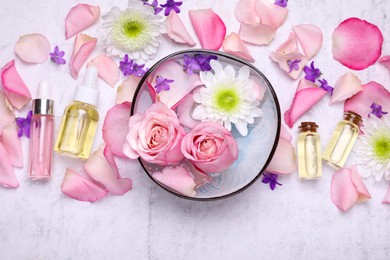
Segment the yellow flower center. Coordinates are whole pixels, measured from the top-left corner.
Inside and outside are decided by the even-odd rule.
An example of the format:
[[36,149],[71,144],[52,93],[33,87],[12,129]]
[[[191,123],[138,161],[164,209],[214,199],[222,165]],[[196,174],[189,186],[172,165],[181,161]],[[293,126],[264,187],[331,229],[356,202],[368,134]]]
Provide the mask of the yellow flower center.
[[240,102],[240,98],[239,95],[235,89],[231,88],[230,88],[225,87],[221,88],[215,92],[215,103],[217,108],[225,112],[232,112],[236,110],[237,109]]
[[372,144],[373,144],[373,151],[375,155],[379,161],[385,161],[390,160],[390,137],[386,136],[380,136],[376,138],[375,138]]
[[123,23],[123,27],[124,31],[128,37],[133,38],[135,38],[141,34],[145,28],[145,25],[142,23],[138,21],[131,20],[127,20]]

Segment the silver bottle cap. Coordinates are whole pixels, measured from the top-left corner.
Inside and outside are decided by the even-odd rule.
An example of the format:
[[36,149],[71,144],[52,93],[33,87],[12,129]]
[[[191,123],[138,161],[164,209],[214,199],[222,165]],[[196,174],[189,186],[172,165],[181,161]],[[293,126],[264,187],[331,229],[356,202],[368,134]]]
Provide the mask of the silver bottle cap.
[[34,99],[32,105],[33,110],[33,114],[48,115],[53,115],[53,113],[54,101],[50,99]]

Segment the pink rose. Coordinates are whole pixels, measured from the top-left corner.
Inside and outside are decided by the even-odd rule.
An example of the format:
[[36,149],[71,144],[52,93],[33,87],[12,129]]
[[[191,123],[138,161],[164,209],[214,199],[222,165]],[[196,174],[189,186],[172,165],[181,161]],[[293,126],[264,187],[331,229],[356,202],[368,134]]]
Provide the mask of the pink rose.
[[180,151],[180,147],[182,139],[185,134],[183,127],[180,124],[177,116],[175,112],[168,108],[166,104],[160,102],[155,103],[142,114],[138,113],[130,117],[129,124],[129,129],[123,149],[124,154],[131,159],[135,159],[139,157],[150,163],[161,165],[168,165],[175,164],[181,161],[184,157]]
[[210,122],[205,123],[199,123],[182,139],[181,150],[185,157],[190,160],[196,167],[205,172],[220,172],[225,170],[231,166],[238,156],[238,147],[235,140],[227,129],[218,123]]

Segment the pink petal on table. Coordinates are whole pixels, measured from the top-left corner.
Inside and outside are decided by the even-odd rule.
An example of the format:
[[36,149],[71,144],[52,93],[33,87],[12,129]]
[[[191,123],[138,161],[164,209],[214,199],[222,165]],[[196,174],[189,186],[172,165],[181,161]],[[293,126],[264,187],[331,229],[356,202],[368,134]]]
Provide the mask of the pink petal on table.
[[37,33],[34,33],[21,36],[15,46],[14,50],[18,57],[25,62],[30,63],[41,63],[45,62],[48,58],[51,50],[50,43],[44,35]]
[[17,71],[15,66],[14,59],[5,65],[1,70],[1,76],[3,87],[8,99],[12,105],[18,109],[20,109],[30,102],[31,98],[30,92],[28,88],[23,81]]
[[68,196],[79,201],[92,202],[96,201],[102,198],[107,195],[108,191],[89,180],[81,176],[77,173],[71,169],[67,168],[65,174],[61,187],[62,192]]
[[338,78],[338,79],[335,85],[331,99],[329,104],[332,105],[333,103],[343,101],[349,98],[357,93],[362,90],[362,86],[361,82],[357,76],[350,72],[347,72],[347,73]]
[[102,144],[89,158],[84,164],[84,168],[85,170],[91,178],[105,186],[107,190],[114,194],[121,195],[129,191],[132,187],[132,181],[128,178],[117,178],[118,170],[113,163],[114,161],[110,163],[104,155],[104,151],[107,145]]
[[[279,64],[280,68],[288,74],[291,78],[296,79],[298,78],[305,66],[307,62],[307,60],[305,56],[298,52],[295,52],[286,54],[282,54],[275,52],[271,52],[270,57],[273,60]],[[295,60],[301,60],[298,64],[299,67],[297,71],[293,69],[290,73],[290,68],[288,64],[288,61],[293,61]]]
[[118,104],[111,108],[107,113],[103,124],[102,131],[103,139],[110,147],[114,155],[124,158],[128,158],[123,154],[123,146],[128,130],[127,128],[130,115],[131,104],[126,102],[127,103]]
[[296,158],[294,149],[289,141],[286,140],[282,138],[280,138],[276,149],[272,159],[267,168],[266,171],[273,173],[280,174],[290,174],[296,170],[297,168]]
[[350,168],[351,180],[355,187],[356,187],[356,191],[358,192],[358,202],[364,202],[372,198],[371,197],[371,196],[365,185],[362,180],[357,168],[356,165],[355,165]]
[[189,173],[187,168],[182,166],[175,166],[173,167],[166,167],[160,172],[156,172],[152,174],[152,177],[160,183],[169,188],[181,194],[186,196],[193,197],[197,194],[195,190],[196,184],[193,179]]
[[382,57],[379,59],[379,62],[385,66],[386,66],[390,73],[390,55],[387,55]]
[[193,119],[191,115],[193,110],[195,106],[195,103],[193,99],[193,94],[188,94],[181,100],[179,105],[177,107],[177,114],[181,125],[188,128],[192,129],[195,125],[199,123],[200,121]]
[[73,78],[77,79],[79,71],[86,60],[95,47],[97,40],[97,39],[84,34],[78,33],[75,39],[74,46],[74,47],[70,62],[70,72]]
[[384,198],[382,202],[382,204],[390,204],[390,183],[389,186]]
[[116,104],[120,104],[126,102],[127,102],[131,103],[133,99],[135,92],[140,81],[140,78],[135,76],[131,75],[119,85],[118,90],[117,88]]
[[226,37],[223,43],[222,49],[226,52],[246,60],[253,62],[255,61],[251,54],[250,53],[246,45],[245,45],[237,34],[233,32],[234,33],[232,33]]
[[195,41],[193,39],[188,32],[185,26],[179,16],[176,12],[172,10],[167,17],[165,21],[165,23],[168,29],[167,34],[172,40],[178,43],[186,44],[192,47],[196,45]]
[[268,0],[257,0],[255,5],[255,9],[258,16],[259,16],[260,20],[261,23],[267,25],[277,28],[281,26],[283,24],[287,17],[288,13],[288,9],[280,6],[276,5]]
[[0,185],[10,188],[17,188],[19,185],[18,181],[15,174],[13,167],[7,151],[3,145],[4,144],[0,143],[0,159],[1,157],[0,164]]
[[280,132],[280,138],[290,142],[292,140],[292,136],[291,135],[288,131],[284,125],[281,125]]
[[96,67],[98,70],[98,76],[108,84],[112,87],[114,87],[116,83],[119,79],[120,73],[119,69],[115,61],[110,57],[104,55],[100,55],[89,62],[88,66],[92,65]]
[[94,6],[86,4],[78,4],[70,9],[65,20],[65,24],[66,30],[65,34],[67,39],[89,27],[98,21],[100,14],[100,6]]
[[240,0],[237,4],[234,11],[236,19],[241,23],[260,23],[260,19],[257,15],[255,8],[255,6],[256,0]]
[[190,19],[197,36],[201,44],[202,48],[214,50],[218,50],[221,46],[226,34],[226,27],[224,23],[219,16],[210,9],[202,9],[200,10],[190,10],[189,13]]
[[345,101],[344,106],[344,111],[352,111],[362,116],[364,121],[372,111],[373,110],[369,107],[374,103],[382,106],[382,110],[386,112],[390,112],[390,92],[380,84],[374,81],[372,81],[362,86],[363,90],[358,93]]
[[2,132],[3,128],[12,123],[15,122],[15,117],[12,110],[11,111],[12,107],[5,95],[1,90],[0,93],[0,119],[1,117],[0,124],[0,133]]
[[281,54],[287,54],[291,53],[298,52],[298,48],[296,34],[292,31],[289,36],[287,40],[281,44],[275,52]]
[[262,24],[257,24],[242,23],[240,24],[239,37],[244,41],[252,44],[261,45],[266,45],[271,42],[274,37],[276,32],[276,28],[273,27],[268,25]]
[[308,60],[309,60],[315,56],[321,48],[322,47],[323,39],[323,35],[321,29],[314,25],[310,24],[303,24],[301,25],[293,26],[293,30],[295,33],[298,40],[302,47],[304,53]]
[[287,125],[292,128],[295,122],[321,99],[328,93],[324,90],[318,87],[313,83],[305,79],[301,79],[291,105],[289,109],[284,113],[284,119]]
[[381,54],[383,39],[383,35],[378,27],[364,20],[354,17],[343,21],[335,30],[333,34],[333,55],[335,59],[348,68],[356,70],[361,70],[366,68],[373,64],[377,61]]
[[4,127],[3,131],[1,133],[0,139],[2,143],[7,151],[12,164],[14,167],[23,168],[23,154],[21,141],[19,137],[18,136],[18,128],[15,122],[11,122],[8,126]]

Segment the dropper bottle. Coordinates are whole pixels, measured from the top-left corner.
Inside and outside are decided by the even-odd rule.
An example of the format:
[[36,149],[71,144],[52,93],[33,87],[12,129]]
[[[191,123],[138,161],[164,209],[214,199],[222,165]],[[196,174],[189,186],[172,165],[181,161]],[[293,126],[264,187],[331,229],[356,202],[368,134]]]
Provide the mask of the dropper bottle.
[[86,72],[84,83],[83,85],[77,87],[74,96],[74,101],[69,105],[65,109],[56,141],[54,150],[60,154],[83,159],[87,159],[89,157],[95,135],[97,124],[99,119],[99,115],[96,109],[99,95],[99,92],[96,88],[96,83],[98,72],[97,68],[93,66],[89,66]]

